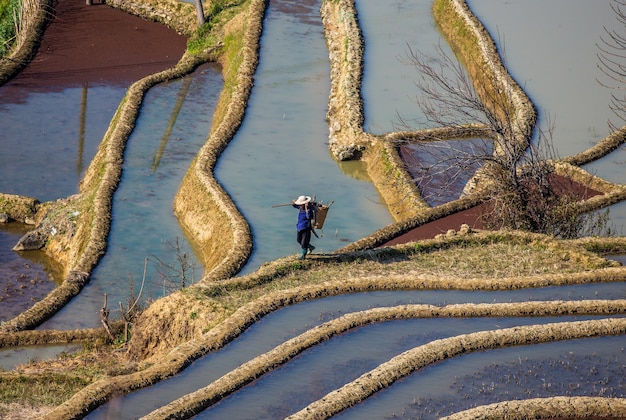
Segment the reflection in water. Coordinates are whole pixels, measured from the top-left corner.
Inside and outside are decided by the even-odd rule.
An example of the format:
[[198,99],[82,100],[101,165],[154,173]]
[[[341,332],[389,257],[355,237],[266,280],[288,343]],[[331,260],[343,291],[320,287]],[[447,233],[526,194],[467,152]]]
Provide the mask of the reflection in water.
[[371,182],[371,179],[367,171],[366,163],[361,161],[353,160],[347,161],[338,161],[337,163],[339,168],[343,174],[360,181]]
[[59,264],[51,259],[42,251],[32,251],[16,252],[11,250],[20,238],[32,227],[15,222],[7,224],[0,223],[0,322],[9,320],[29,308],[35,303],[43,298],[62,281],[62,269]]
[[[2,102],[2,88],[0,88],[0,131],[2,135],[3,151],[0,155],[0,192],[35,197],[43,202],[69,196],[77,193],[79,182],[84,173],[85,167],[83,163],[91,161],[125,92],[125,88],[118,86],[83,86],[69,88],[51,92],[35,92],[23,95],[21,103],[7,105]],[[36,115],[36,125],[32,122]]]
[[77,174],[81,175],[83,174],[84,160],[84,146],[85,142],[86,120],[87,101],[88,91],[88,83],[84,82],[82,88],[81,100],[80,119],[78,142],[78,148],[76,168],[77,168]]
[[480,138],[472,138],[468,139],[424,142],[401,145],[400,155],[412,177],[416,182],[421,194],[428,204],[433,207],[458,199],[467,183],[486,160],[486,156],[490,156],[493,152],[493,142],[489,140]]
[[[0,192],[36,197],[43,203],[76,194],[87,163],[91,161],[127,88],[133,81],[175,65],[185,48],[185,37],[162,24],[137,17],[104,4],[87,5],[83,2],[57,1],[54,5],[54,18],[49,23],[41,40],[42,46],[24,69],[0,87],[0,126],[2,149],[0,156]],[[23,259],[22,266],[29,263],[28,259]]]
[[[137,418],[181,396],[202,388],[243,363],[304,332],[322,323],[349,313],[377,307],[387,307],[408,304],[418,304],[443,305],[469,302],[482,303],[505,302],[522,302],[536,300],[554,300],[609,299],[621,296],[626,292],[626,283],[612,284],[578,285],[563,287],[552,287],[514,291],[497,291],[493,292],[444,290],[392,291],[349,294],[304,302],[275,311],[257,321],[239,337],[219,351],[209,354],[196,361],[181,373],[170,379],[121,397],[112,405],[106,404],[90,415],[88,419],[101,419],[109,410],[118,409],[130,418]],[[473,327],[475,318],[444,321],[449,327],[462,331]],[[433,331],[426,328],[430,323],[420,324],[419,330],[436,333],[441,324]],[[285,390],[294,387],[294,382],[286,381],[280,384]],[[280,370],[299,366],[295,360]],[[393,334],[412,334],[399,328]],[[350,350],[350,354],[358,359],[360,353]],[[251,407],[236,406],[244,410],[254,410]],[[238,393],[232,396],[236,401]],[[300,377],[295,383],[303,381]]]
[[136,126],[127,143],[122,178],[114,197],[111,229],[106,253],[92,274],[90,281],[77,297],[40,328],[64,329],[97,327],[100,323],[99,310],[102,306],[105,292],[112,307],[111,317],[119,317],[118,301],[124,304],[142,288],[144,260],[149,259],[141,301],[158,298],[181,286],[174,272],[167,269],[163,272],[158,270],[158,260],[176,267],[176,244],[181,245],[181,251],[187,254],[195,271],[193,275],[196,281],[202,277],[202,267],[187,243],[172,207],[173,198],[189,165],[208,136],[216,103],[222,87],[221,75],[216,65],[206,65],[198,69],[194,74],[178,80],[158,85],[149,90],[144,99]]
[[324,202],[334,201],[319,238],[312,241],[317,253],[329,252],[368,235],[392,221],[389,213],[371,182],[345,176],[328,152],[328,127],[325,120],[330,86],[328,54],[319,15],[320,1],[316,0],[313,7],[304,8],[299,4],[296,16],[284,13],[283,9],[294,2],[272,1],[265,18],[260,50],[260,62],[255,75],[255,83],[241,128],[219,159],[216,169],[216,178],[232,198],[252,228],[254,248],[249,261],[242,272],[249,273],[269,261],[296,253],[300,250],[295,238],[296,215],[290,206],[271,208],[276,204],[289,202],[303,194],[313,196]]
[[165,131],[161,139],[158,149],[153,158],[152,171],[154,172],[158,167],[168,142],[169,141],[175,124],[178,118],[179,114],[188,92],[193,78],[187,77],[182,80],[182,81],[175,105],[172,111]]

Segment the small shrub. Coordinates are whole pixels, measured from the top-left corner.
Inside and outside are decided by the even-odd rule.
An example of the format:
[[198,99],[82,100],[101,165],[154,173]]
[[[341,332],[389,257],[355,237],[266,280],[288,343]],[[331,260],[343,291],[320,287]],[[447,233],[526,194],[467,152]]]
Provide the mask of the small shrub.
[[18,23],[15,18],[18,14],[20,5],[19,0],[0,0],[0,57],[4,56],[10,49],[16,35],[16,30]]

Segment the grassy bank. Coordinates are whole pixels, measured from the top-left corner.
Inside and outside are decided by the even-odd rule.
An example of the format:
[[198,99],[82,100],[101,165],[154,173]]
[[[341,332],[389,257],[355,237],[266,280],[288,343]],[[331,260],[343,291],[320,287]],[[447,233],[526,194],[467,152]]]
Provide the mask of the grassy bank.
[[[69,357],[65,361],[43,362],[23,367],[24,372],[56,372],[49,378],[56,383],[38,400],[62,399],[77,391],[83,389],[52,412],[48,418],[69,418],[97,401],[106,401],[112,393],[145,386],[175,374],[192,361],[208,352],[217,350],[236,337],[257,320],[276,309],[302,301],[347,293],[381,290],[433,289],[472,290],[501,290],[581,283],[623,281],[624,271],[617,264],[589,251],[590,244],[555,240],[541,235],[502,232],[498,233],[477,233],[383,249],[337,255],[319,256],[303,261],[287,258],[268,263],[254,274],[191,287],[160,300],[149,308],[135,328],[139,331],[155,331],[162,336],[154,343],[143,340],[132,341],[124,358],[112,356],[95,358],[93,351]],[[564,314],[591,310],[599,314],[612,314],[619,308],[611,301],[576,303],[572,309],[560,301],[551,304],[530,302],[516,311],[526,316],[536,311],[560,311]],[[517,316],[506,308],[467,304],[458,309],[462,317],[483,316]],[[74,381],[74,364],[88,364],[93,374],[87,377],[88,386]],[[420,316],[442,316],[441,309],[432,307],[425,311],[420,310]],[[177,343],[177,336],[191,333],[196,338],[186,343]],[[626,242],[615,239],[612,250],[626,251]],[[40,379],[27,374],[22,379],[24,388]],[[12,381],[0,381],[0,389],[16,386]],[[177,344],[177,351],[170,351]]]
[[[193,162],[185,176],[174,201],[174,209],[179,220],[189,234],[189,238],[201,252],[206,275],[203,281],[225,278],[235,274],[242,268],[251,252],[252,240],[249,226],[228,195],[214,178],[213,171],[219,156],[233,137],[243,120],[246,104],[251,91],[254,72],[258,63],[258,40],[260,36],[265,7],[265,1],[247,1],[222,12],[226,15],[216,18],[213,31],[207,38],[220,40],[219,48],[212,57],[222,65],[224,84],[214,115],[211,134]],[[195,46],[199,42],[190,42]]]
[[[124,352],[115,352],[116,345],[103,338],[88,337],[94,344],[78,354],[47,362],[30,363],[12,372],[0,373],[0,401],[7,404],[18,402],[51,409],[43,418],[56,419],[78,418],[111,398],[171,377],[200,357],[227,344],[262,317],[282,307],[307,300],[350,293],[381,290],[503,290],[625,280],[624,268],[602,257],[601,252],[626,253],[626,240],[616,238],[561,241],[548,237],[517,232],[488,232],[464,234],[381,249],[375,248],[399,232],[472,204],[471,200],[455,202],[437,209],[427,209],[399,167],[399,159],[384,144],[360,131],[359,115],[347,114],[349,124],[340,123],[341,130],[349,131],[358,125],[355,136],[370,147],[365,157],[378,186],[395,178],[399,183],[389,183],[387,201],[397,200],[398,219],[413,218],[397,223],[330,255],[315,255],[302,262],[289,257],[270,262],[248,276],[233,277],[245,262],[252,248],[248,224],[211,174],[218,158],[241,124],[258,60],[258,45],[266,0],[247,0],[230,4],[190,37],[187,54],[175,69],[143,80],[129,89],[81,185],[81,197],[73,205],[78,206],[80,229],[67,247],[68,265],[75,272],[89,272],[104,251],[110,218],[111,197],[117,185],[125,141],[131,131],[145,91],[153,84],[189,72],[199,63],[210,59],[221,63],[225,85],[215,112],[211,134],[185,176],[174,203],[176,214],[203,256],[207,275],[200,283],[153,302],[134,325],[132,338]],[[611,315],[623,310],[607,300],[573,304],[534,302],[518,307],[469,304],[453,308],[413,308],[413,312],[391,312],[386,316],[438,316],[454,312],[456,316],[520,316],[548,311],[552,315],[589,312]],[[460,48],[478,52],[476,35],[467,31],[460,16],[452,12],[450,1],[436,0],[435,6]],[[338,61],[344,64],[350,93],[358,94],[358,85],[348,73],[355,70],[349,58],[360,49],[343,31],[335,45]],[[241,376],[241,383],[274,366],[259,364]],[[286,345],[275,352],[276,364],[293,355],[294,347]],[[43,338],[43,332],[34,331],[28,340],[24,334],[22,344],[32,344]],[[474,72],[483,82],[492,80],[481,66]],[[224,383],[212,389],[219,393],[233,385]],[[6,330],[0,338],[9,340],[18,336]],[[311,333],[311,344],[324,339]],[[331,6],[347,3],[340,0],[324,3]],[[503,334],[501,342],[512,341],[511,335]],[[548,336],[538,327],[533,334]],[[459,345],[451,341],[442,350]],[[353,32],[355,20],[347,20]],[[343,93],[332,91],[331,99]],[[384,320],[374,315],[372,323]],[[590,325],[586,333],[596,334]],[[41,386],[43,377],[50,386]],[[370,315],[354,315],[363,320]],[[33,390],[33,398],[24,397]],[[65,283],[76,286],[77,280]]]

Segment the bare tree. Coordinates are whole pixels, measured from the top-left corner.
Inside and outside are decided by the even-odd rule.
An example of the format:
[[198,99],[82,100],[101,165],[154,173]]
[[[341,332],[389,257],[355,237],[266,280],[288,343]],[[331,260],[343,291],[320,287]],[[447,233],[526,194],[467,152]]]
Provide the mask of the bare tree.
[[[626,120],[626,34],[624,30],[626,26],[626,0],[613,0],[611,6],[620,25],[621,32],[604,27],[605,34],[597,45],[599,50],[598,57],[598,67],[608,79],[607,81],[597,80],[600,84],[612,90],[610,108],[617,118],[621,120],[623,125]],[[609,119],[608,123],[611,130],[615,130],[619,127],[613,123]]]
[[189,252],[185,251],[178,237],[177,237],[174,244],[167,242],[173,252],[169,255],[175,255],[176,262],[169,262],[154,255],[150,257],[162,281],[164,295],[175,290],[183,289],[191,285],[195,282],[195,273],[196,265],[190,257]]
[[[406,61],[416,69],[418,94],[416,100],[426,120],[421,122],[433,135],[422,138],[421,143],[427,144],[437,140],[438,147],[442,150],[437,165],[429,164],[421,168],[422,172],[447,172],[450,176],[449,183],[469,168],[481,167],[473,182],[481,185],[474,190],[488,198],[489,210],[482,216],[487,227],[495,229],[505,228],[520,229],[566,237],[577,237],[586,225],[586,216],[580,213],[576,204],[580,199],[580,195],[561,183],[567,181],[556,175],[554,163],[557,158],[552,142],[553,124],[544,130],[528,128],[528,120],[519,117],[519,100],[514,91],[515,87],[503,80],[498,84],[494,84],[494,76],[483,74],[481,80],[473,81],[467,73],[464,66],[449,55],[439,46],[435,57],[428,57],[409,48]],[[469,152],[452,147],[445,147],[445,139],[455,138],[478,137],[482,139],[483,147],[475,147]],[[406,120],[401,123],[409,126]],[[493,147],[486,147],[489,142]]]

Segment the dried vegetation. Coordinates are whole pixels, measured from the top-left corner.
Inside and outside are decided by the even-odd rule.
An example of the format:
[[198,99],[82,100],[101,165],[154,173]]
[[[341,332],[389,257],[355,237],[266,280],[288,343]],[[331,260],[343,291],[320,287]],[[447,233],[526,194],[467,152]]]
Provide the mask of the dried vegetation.
[[[362,132],[362,106],[359,95],[363,48],[352,0],[323,1],[322,17],[330,55],[332,81],[328,116],[332,151],[338,159],[360,157],[368,162],[368,169],[398,222],[333,254],[297,261],[290,257],[270,262],[251,275],[233,278],[252,252],[249,227],[212,175],[215,163],[242,121],[258,58],[258,45],[266,0],[248,0],[232,6],[237,13],[226,26],[218,26],[218,41],[196,55],[186,55],[176,67],[134,83],[123,100],[82,183],[80,197],[71,203],[79,212],[74,234],[56,247],[66,255],[68,277],[60,288],[26,314],[1,326],[0,341],[4,347],[41,342],[94,342],[97,349],[58,361],[42,362],[20,368],[24,374],[1,373],[0,389],[15,388],[17,377],[24,382],[15,389],[34,387],[43,371],[53,384],[66,384],[65,393],[51,391],[33,404],[51,408],[41,418],[56,419],[78,418],[116,395],[156,383],[181,371],[192,361],[227,344],[265,314],[298,302],[334,295],[377,290],[436,289],[499,290],[599,282],[624,282],[626,273],[622,267],[602,257],[602,253],[626,252],[626,241],[622,238],[588,238],[577,241],[559,241],[548,237],[517,232],[474,232],[388,248],[376,247],[412,228],[479,203],[480,197],[472,196],[432,209],[423,202],[390,142]],[[105,249],[110,220],[111,197],[119,181],[123,151],[146,90],[160,81],[181,76],[210,58],[222,63],[226,85],[217,108],[211,135],[191,166],[175,200],[176,213],[203,254],[207,275],[200,283],[154,302],[134,325],[133,334],[125,353],[102,352],[107,356],[93,357],[105,347],[101,332],[72,332],[16,331],[33,328],[78,292]],[[304,349],[355,326],[397,317],[482,316],[538,316],[589,313],[609,316],[626,312],[624,301],[542,302],[494,305],[406,306],[346,315],[280,345],[263,358],[250,361],[226,377],[151,414],[151,418],[192,414],[277,366]],[[472,334],[441,340],[406,352],[294,416],[320,418],[337,412],[423,365],[465,352],[496,347],[596,335],[625,334],[623,317],[589,322],[550,324]],[[487,59],[473,60],[499,69],[501,77],[508,78],[487,35],[462,1],[436,0],[435,7],[449,23],[450,41]],[[591,152],[565,161],[562,168],[605,194],[587,204],[591,210],[625,198],[623,188],[592,177],[573,166],[623,144],[623,133],[604,141]],[[171,2],[118,3],[119,7],[144,16],[155,17],[184,33],[191,33],[192,11]],[[601,405],[617,407],[623,402],[585,402],[589,413]],[[74,383],[77,364],[93,368]],[[535,118],[521,109],[520,118]],[[519,104],[525,103],[522,91]]]

